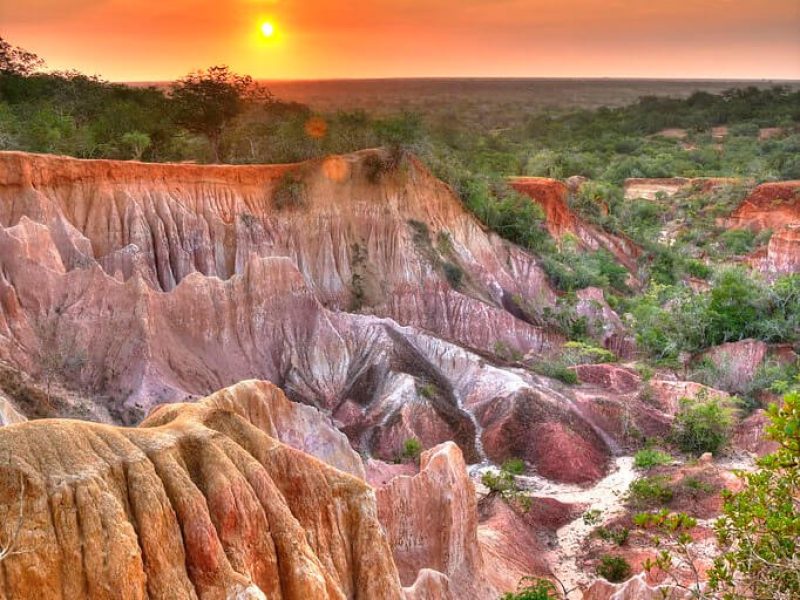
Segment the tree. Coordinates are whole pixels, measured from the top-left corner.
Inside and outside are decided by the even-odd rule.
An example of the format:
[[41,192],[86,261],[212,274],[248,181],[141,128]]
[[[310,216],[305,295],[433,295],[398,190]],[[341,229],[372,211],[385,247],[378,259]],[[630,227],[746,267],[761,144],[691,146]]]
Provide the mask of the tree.
[[121,143],[128,151],[134,160],[140,160],[144,152],[151,144],[151,139],[148,134],[137,131],[132,131],[124,134],[121,139]]
[[769,436],[781,445],[776,452],[761,459],[758,470],[744,475],[745,485],[743,490],[735,494],[727,493],[722,516],[716,523],[717,537],[726,550],[717,560],[709,575],[711,588],[721,593],[721,598],[787,599],[800,597],[800,393],[795,391],[785,396],[783,406],[780,410],[774,404],[770,408],[771,425],[768,429]]
[[226,66],[213,66],[204,71],[193,72],[173,84],[171,96],[176,108],[176,121],[188,130],[206,136],[210,144],[214,162],[220,162],[220,143],[223,132],[232,120],[242,112],[248,103],[266,102],[271,100],[271,94],[256,84],[251,76],[235,74]]
[[26,77],[44,66],[44,61],[35,54],[27,51],[22,48],[12,45],[0,36],[0,74],[8,74]]

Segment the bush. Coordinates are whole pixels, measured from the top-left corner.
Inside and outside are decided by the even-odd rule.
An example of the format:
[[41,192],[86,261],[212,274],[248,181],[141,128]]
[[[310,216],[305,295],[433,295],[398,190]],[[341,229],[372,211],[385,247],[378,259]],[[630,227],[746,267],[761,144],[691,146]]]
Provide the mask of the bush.
[[710,573],[710,586],[713,591],[722,591],[725,598],[738,598],[737,592],[746,591],[748,598],[800,598],[800,571],[797,566],[800,553],[800,506],[797,501],[800,496],[800,394],[795,392],[786,395],[781,410],[775,404],[770,407],[771,424],[767,430],[769,437],[779,443],[779,450],[759,460],[757,471],[744,475],[745,488],[737,493],[724,492],[723,516],[716,523],[717,538],[724,552],[716,561]]
[[627,494],[627,500],[633,505],[639,507],[647,507],[661,505],[668,503],[673,499],[674,494],[667,476],[654,476],[650,477],[643,477],[632,482],[629,487]]
[[624,581],[630,577],[632,573],[631,565],[622,557],[609,555],[605,555],[600,559],[600,563],[596,570],[598,575],[613,583],[619,583]]
[[622,546],[627,542],[630,532],[629,528],[623,527],[608,528],[600,526],[595,531],[596,535],[602,540],[612,542],[618,546]]
[[744,255],[750,253],[753,249],[755,245],[756,234],[748,229],[731,229],[721,234],[718,239],[725,251],[725,255]]
[[459,289],[463,283],[464,273],[460,266],[450,262],[444,262],[442,266],[445,275],[450,285],[455,289]]
[[[559,595],[553,583],[547,580],[543,579],[524,578],[519,584],[517,592],[509,592],[503,595],[500,600],[557,600]],[[527,585],[526,582],[533,582]]]
[[573,365],[607,363],[616,361],[616,355],[612,352],[606,349],[588,343],[577,341],[569,341],[563,345],[562,359],[567,363]]
[[297,173],[286,173],[279,182],[275,190],[273,198],[274,204],[278,210],[298,208],[305,206],[307,199],[307,193],[305,184]]
[[524,472],[524,463],[518,459],[509,459],[504,464],[502,468],[496,472],[489,470],[483,473],[480,481],[493,493],[499,494],[506,502],[514,503],[518,506],[525,512],[529,510],[532,504],[532,498],[527,494],[518,488],[516,481],[515,475]]
[[422,443],[418,439],[414,438],[410,438],[404,441],[402,456],[406,459],[417,459],[420,455],[423,449]]
[[550,361],[544,360],[533,364],[532,369],[538,374],[547,377],[553,378],[569,385],[576,385],[580,382],[577,372],[569,367],[569,366],[557,361]]
[[525,464],[523,460],[518,458],[510,458],[503,463],[502,468],[503,471],[510,473],[514,475],[522,475],[525,471]]
[[668,454],[659,450],[646,448],[637,452],[634,458],[634,467],[641,469],[650,469],[654,467],[668,464],[672,462],[672,457]]
[[705,399],[701,398],[693,400],[686,398],[680,400],[681,408],[674,421],[672,436],[676,444],[685,452],[698,455],[708,452],[716,454],[724,447],[728,440],[733,423],[733,410],[722,400],[718,398]]

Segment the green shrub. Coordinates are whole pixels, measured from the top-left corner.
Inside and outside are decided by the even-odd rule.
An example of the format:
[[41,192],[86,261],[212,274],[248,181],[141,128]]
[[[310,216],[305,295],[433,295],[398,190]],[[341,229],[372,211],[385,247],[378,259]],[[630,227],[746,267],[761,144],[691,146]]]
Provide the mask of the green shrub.
[[724,598],[738,598],[737,592],[747,589],[749,598],[800,598],[800,571],[797,566],[800,553],[800,506],[797,501],[800,496],[800,394],[794,392],[785,396],[783,406],[771,405],[769,410],[771,423],[767,430],[768,436],[779,444],[779,449],[774,453],[758,460],[758,470],[744,474],[744,489],[736,493],[724,492],[723,514],[715,525],[718,542],[723,551],[710,573],[710,588],[716,592],[722,592]]
[[577,372],[566,365],[557,361],[542,360],[532,365],[532,369],[538,374],[547,377],[553,378],[569,385],[576,385],[580,382]]
[[501,469],[500,471],[496,472],[488,470],[482,474],[481,481],[491,492],[499,493],[503,493],[511,491],[516,487],[513,474]]
[[432,399],[436,394],[436,386],[429,382],[422,384],[417,386],[417,390],[418,394],[427,399]]
[[503,595],[500,600],[557,600],[559,595],[554,584],[547,580],[543,579],[524,578],[520,583],[516,592],[508,592]]
[[403,458],[408,459],[417,459],[420,455],[423,449],[423,445],[418,439],[414,438],[410,438],[404,441],[402,454]]
[[693,400],[684,397],[681,401],[681,408],[675,419],[673,426],[672,436],[676,444],[685,452],[698,455],[708,452],[716,454],[724,447],[728,440],[733,423],[733,411],[724,400],[717,398],[704,399],[700,398]]
[[596,570],[598,575],[613,583],[619,583],[624,581],[631,576],[632,570],[630,565],[623,557],[608,555],[603,555]]
[[600,522],[602,515],[602,511],[598,509],[590,509],[583,513],[582,518],[584,524],[589,525],[595,525]]
[[563,360],[572,365],[589,364],[607,363],[616,361],[616,355],[612,352],[604,348],[599,347],[589,343],[578,341],[570,341],[564,344],[562,354]]
[[654,467],[668,464],[672,462],[672,457],[668,454],[656,449],[646,448],[637,452],[634,457],[634,467],[641,469],[650,469]]
[[614,543],[618,546],[622,546],[627,542],[630,532],[629,528],[621,527],[608,528],[601,526],[596,529],[595,533],[600,539]]
[[509,458],[503,463],[502,468],[503,471],[510,473],[513,475],[522,475],[525,471],[525,464],[523,460],[518,458]]
[[491,493],[496,493],[507,502],[515,504],[525,512],[529,510],[532,504],[532,500],[530,496],[519,488],[516,481],[515,475],[524,471],[524,463],[518,459],[509,459],[504,464],[502,468],[497,472],[490,470],[485,471],[481,478],[481,482],[489,489]]
[[691,498],[696,499],[704,495],[714,493],[717,489],[717,487],[709,483],[708,483],[697,477],[685,477],[680,483],[681,487],[686,491]]
[[300,175],[296,173],[288,172],[279,181],[274,193],[273,200],[275,207],[279,210],[300,208],[306,205],[307,201],[307,192],[305,183],[301,180]]
[[442,267],[445,275],[450,285],[455,289],[459,289],[463,283],[464,273],[459,265],[449,262],[443,262]]
[[643,507],[662,505],[668,503],[673,499],[674,493],[667,476],[659,475],[660,476],[644,477],[633,481],[630,485],[627,494],[627,501],[634,506]]
[[750,253],[755,246],[755,242],[756,234],[748,229],[732,229],[726,231],[719,236],[718,240],[724,250],[726,255],[744,255]]

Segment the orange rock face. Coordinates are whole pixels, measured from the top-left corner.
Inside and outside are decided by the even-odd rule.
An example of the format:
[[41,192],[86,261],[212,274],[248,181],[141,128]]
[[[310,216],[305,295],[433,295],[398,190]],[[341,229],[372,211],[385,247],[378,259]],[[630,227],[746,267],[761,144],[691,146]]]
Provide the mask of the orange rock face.
[[736,228],[747,228],[757,232],[768,228],[773,232],[766,249],[756,252],[751,258],[752,265],[768,274],[784,274],[800,272],[800,180],[763,184],[757,187],[731,216],[727,225]]
[[510,183],[513,189],[530,197],[544,209],[547,228],[553,237],[559,238],[566,233],[574,235],[586,249],[593,250],[604,248],[610,252],[632,272],[636,267],[636,260],[641,250],[631,240],[609,234],[585,222],[572,212],[568,204],[569,187],[564,183],[554,179],[530,177],[511,178]]
[[173,405],[156,410],[138,429],[126,429],[77,421],[55,420],[24,423],[0,429],[0,448],[11,453],[11,461],[0,468],[0,513],[4,522],[16,518],[21,503],[23,519],[13,554],[4,560],[0,594],[3,598],[220,598],[296,598],[402,598],[400,582],[378,520],[373,491],[362,481],[281,443],[260,427],[270,428],[280,392],[268,384],[247,383],[194,404]]

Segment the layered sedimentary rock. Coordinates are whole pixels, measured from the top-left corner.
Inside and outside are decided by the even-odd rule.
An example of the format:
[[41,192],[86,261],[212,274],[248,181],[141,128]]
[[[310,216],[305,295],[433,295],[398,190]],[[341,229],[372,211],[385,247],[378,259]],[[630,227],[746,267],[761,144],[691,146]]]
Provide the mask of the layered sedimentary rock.
[[614,584],[602,579],[597,580],[583,595],[583,600],[684,600],[692,597],[692,592],[668,585],[651,586],[647,583],[645,574],[640,574],[623,583]]
[[478,541],[478,517],[475,491],[469,478],[462,454],[454,443],[445,443],[422,454],[420,458],[420,472],[413,476],[398,476],[377,490],[379,517],[385,529],[403,585],[413,585],[422,569],[428,568],[447,576],[449,597],[470,600],[476,600],[496,596],[499,591],[489,580]]
[[374,494],[366,483],[282,443],[267,433],[281,418],[285,400],[270,384],[246,383],[193,404],[177,404],[158,409],[135,430],[77,421],[51,420],[24,423],[0,429],[0,450],[10,452],[9,461],[0,466],[0,515],[5,524],[22,516],[18,534],[12,539],[14,552],[3,561],[0,597],[10,598],[252,598],[321,598],[402,598],[400,582],[378,520]]
[[553,237],[560,238],[566,233],[570,233],[578,239],[584,248],[591,250],[605,249],[610,252],[631,271],[635,270],[637,258],[641,252],[637,245],[629,239],[607,233],[583,221],[569,208],[568,199],[570,189],[566,183],[554,179],[530,177],[518,177],[510,180],[511,187],[528,196],[541,206],[545,214],[547,228]]
[[[342,337],[331,324],[331,310],[359,310],[423,328],[443,338],[485,351],[499,341],[526,351],[537,351],[558,340],[504,310],[507,296],[535,297],[545,305],[555,298],[533,258],[483,230],[444,185],[433,178],[412,158],[404,169],[374,184],[364,171],[367,153],[301,165],[252,167],[208,167],[91,161],[3,152],[0,156],[0,259],[2,263],[0,333],[5,341],[2,358],[31,373],[44,362],[71,362],[71,376],[87,389],[110,396],[122,420],[155,402],[202,394],[252,375],[285,384],[296,396],[330,407],[348,386],[348,373],[361,367],[352,364]],[[48,343],[52,338],[69,347],[72,361],[61,360],[67,349]],[[287,176],[292,178],[294,192],[285,192]],[[294,199],[287,205],[277,201],[287,194]],[[313,338],[315,348],[300,356]]]
[[[498,368],[489,357],[498,343],[522,353],[541,353],[561,340],[506,310],[510,297],[534,298],[544,307],[555,298],[534,258],[484,230],[451,193],[410,157],[405,167],[373,183],[365,167],[370,152],[306,164],[275,167],[210,167],[89,161],[11,153],[0,153],[0,360],[43,380],[55,379],[92,398],[87,415],[97,420],[136,423],[155,405],[196,398],[248,378],[271,380],[294,399],[325,410],[359,450],[384,459],[395,459],[407,438],[417,437],[427,448],[454,439],[470,463],[518,454],[534,465],[544,454],[518,434],[507,444],[502,435],[518,415],[555,435],[585,439],[586,452],[605,461],[611,449],[575,409],[571,400],[533,374]],[[58,414],[61,405],[39,409],[36,414]],[[568,471],[544,469],[556,477],[574,478]]]
[[772,235],[766,247],[756,252],[751,258],[752,265],[766,273],[783,274],[800,272],[800,181],[788,181],[788,182],[768,183],[757,186],[731,216],[727,225],[736,228],[745,228],[760,232],[765,229],[772,230]]

